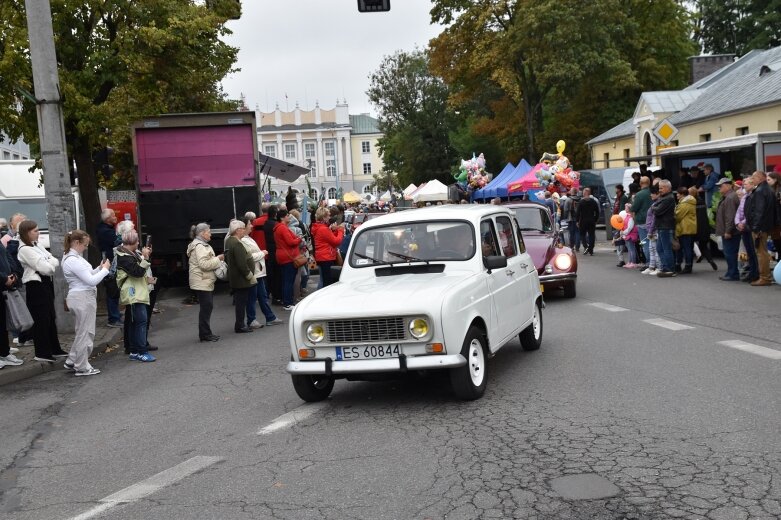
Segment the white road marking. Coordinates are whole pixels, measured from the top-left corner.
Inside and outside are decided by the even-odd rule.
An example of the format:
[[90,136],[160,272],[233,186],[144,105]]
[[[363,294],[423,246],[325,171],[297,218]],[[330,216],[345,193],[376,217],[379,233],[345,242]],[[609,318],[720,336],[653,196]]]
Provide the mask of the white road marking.
[[718,344],[746,352],[754,354],[771,359],[777,360],[781,360],[781,351],[776,350],[738,340],[719,341]]
[[589,305],[611,312],[616,312],[627,311],[628,309],[622,307],[614,306],[606,303],[596,302],[589,304]]
[[645,322],[657,326],[671,330],[676,331],[693,329],[694,327],[659,318],[655,319],[651,319],[643,320]]
[[218,457],[196,456],[175,466],[117,492],[100,500],[100,504],[93,508],[71,519],[72,520],[87,520],[98,516],[115,506],[134,502],[152,494],[220,461],[224,460]]
[[321,403],[307,404],[299,407],[278,417],[268,425],[257,432],[257,435],[266,435],[295,424],[305,419],[324,408],[329,404],[321,401]]

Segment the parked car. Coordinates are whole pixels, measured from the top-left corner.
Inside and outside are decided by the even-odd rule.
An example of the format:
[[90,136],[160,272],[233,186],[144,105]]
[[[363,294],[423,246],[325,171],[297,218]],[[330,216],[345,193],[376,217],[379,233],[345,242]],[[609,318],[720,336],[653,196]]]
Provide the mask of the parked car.
[[564,245],[561,232],[548,207],[536,202],[525,201],[507,205],[515,214],[526,249],[529,253],[537,270],[538,276],[546,291],[553,289],[563,289],[565,296],[571,298],[576,297],[577,267],[577,257],[572,249]]
[[488,205],[454,206],[450,205],[395,213],[363,223],[356,231],[343,266],[333,270],[339,281],[303,299],[291,313],[289,332],[292,360],[287,367],[297,394],[306,401],[319,401],[330,395],[336,379],[376,379],[381,373],[392,377],[406,372],[448,369],[453,392],[462,399],[481,398],[487,385],[487,359],[518,335],[524,350],[537,350],[541,344],[543,299],[537,271],[529,254],[525,251],[513,212],[504,207]]

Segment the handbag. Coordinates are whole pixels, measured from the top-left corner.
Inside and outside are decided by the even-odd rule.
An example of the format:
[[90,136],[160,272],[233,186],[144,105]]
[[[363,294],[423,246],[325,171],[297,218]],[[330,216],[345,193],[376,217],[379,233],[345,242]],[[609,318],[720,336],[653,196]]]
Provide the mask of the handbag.
[[338,248],[336,251],[336,256],[335,265],[338,266],[342,266],[344,262],[341,252]]
[[674,237],[672,241],[672,248],[674,251],[678,251],[681,248],[679,239],[676,237]]
[[34,322],[24,299],[18,290],[6,290],[3,294],[7,311],[9,328],[22,332],[28,330],[33,327]]
[[226,261],[221,261],[219,267],[215,271],[216,278],[222,281],[227,280],[228,276],[228,267]]
[[303,253],[299,253],[296,257],[292,258],[293,264],[296,269],[297,269],[307,264],[309,261],[308,257],[304,254]]

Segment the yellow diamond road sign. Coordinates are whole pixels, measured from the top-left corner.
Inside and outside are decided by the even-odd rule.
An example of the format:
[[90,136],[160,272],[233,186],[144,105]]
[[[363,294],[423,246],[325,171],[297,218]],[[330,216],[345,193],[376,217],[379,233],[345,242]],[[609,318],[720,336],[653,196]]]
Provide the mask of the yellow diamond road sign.
[[675,126],[666,119],[665,119],[655,128],[654,133],[659,139],[662,143],[666,145],[670,143],[678,133],[679,131]]

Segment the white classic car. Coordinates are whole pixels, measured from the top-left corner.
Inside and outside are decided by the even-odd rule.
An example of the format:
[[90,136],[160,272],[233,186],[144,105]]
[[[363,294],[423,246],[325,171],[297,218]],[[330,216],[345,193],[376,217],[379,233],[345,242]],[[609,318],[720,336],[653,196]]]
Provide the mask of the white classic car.
[[487,383],[487,359],[518,335],[524,350],[536,350],[541,346],[543,328],[542,311],[544,305],[537,271],[526,249],[516,220],[511,210],[495,205],[447,205],[394,213],[366,222],[354,234],[343,267],[334,269],[340,280],[306,297],[293,310],[288,327],[293,360],[286,366],[298,395],[306,401],[318,401],[329,397],[336,379],[376,379],[380,373],[398,374],[413,371],[448,369],[454,394],[463,399],[481,398]]

